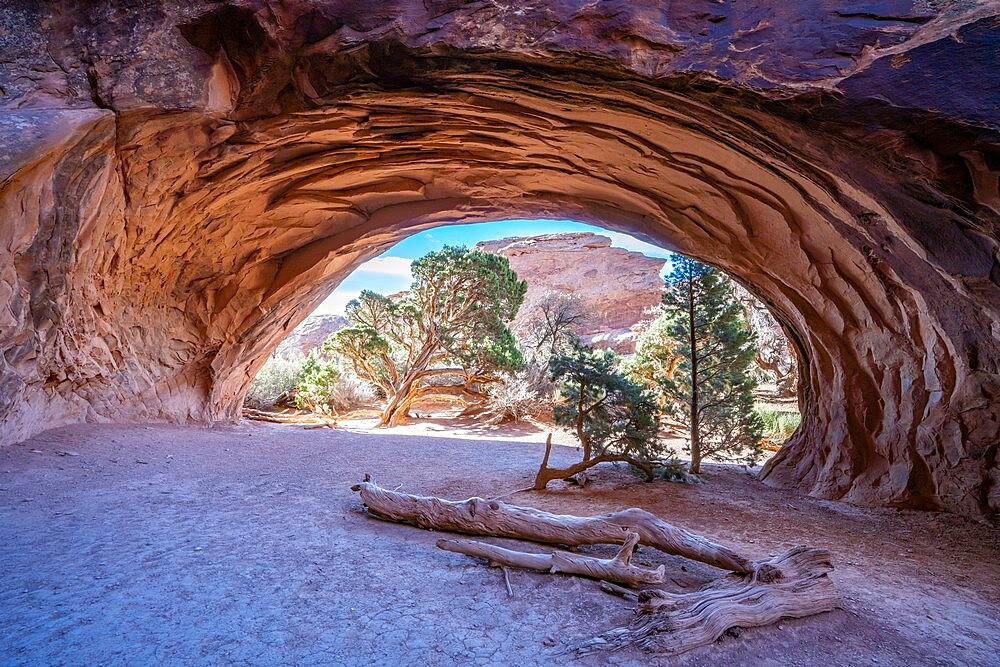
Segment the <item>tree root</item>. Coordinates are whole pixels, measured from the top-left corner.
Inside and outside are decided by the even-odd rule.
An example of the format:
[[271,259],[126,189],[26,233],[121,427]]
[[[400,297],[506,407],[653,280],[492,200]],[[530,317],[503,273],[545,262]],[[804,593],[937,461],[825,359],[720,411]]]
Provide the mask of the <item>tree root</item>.
[[601,463],[610,462],[625,462],[643,471],[647,482],[652,482],[654,478],[653,466],[650,462],[637,459],[631,456],[615,454],[606,454],[595,457],[587,458],[578,463],[563,469],[552,468],[548,466],[552,445],[552,434],[549,433],[546,440],[546,447],[543,459],[538,470],[531,490],[544,490],[549,482],[556,479],[567,479]]
[[713,642],[730,628],[771,625],[783,618],[800,618],[833,610],[841,605],[840,597],[828,575],[833,569],[829,554],[823,550],[797,546],[776,557],[759,563],[754,574],[731,574],[708,583],[697,592],[678,594],[654,590],[640,591],[638,613],[629,626],[609,631],[573,649],[579,654],[636,646],[651,652],[677,654]]

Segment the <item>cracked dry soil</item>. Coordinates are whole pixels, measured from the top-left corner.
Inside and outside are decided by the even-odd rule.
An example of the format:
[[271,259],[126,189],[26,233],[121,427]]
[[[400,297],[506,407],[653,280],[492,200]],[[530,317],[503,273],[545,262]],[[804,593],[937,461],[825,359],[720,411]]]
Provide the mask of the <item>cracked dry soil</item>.
[[[593,514],[636,505],[759,559],[801,542],[831,549],[845,609],[753,630],[669,659],[630,651],[579,658],[565,652],[581,640],[629,621],[634,605],[598,591],[595,581],[510,570],[514,597],[509,599],[500,572],[474,559],[435,549],[436,533],[378,521],[364,514],[350,486],[368,472],[391,488],[452,498],[501,495],[527,485],[541,456],[541,443],[484,438],[462,440],[389,432],[369,433],[245,423],[233,428],[205,429],[170,426],[78,426],[53,430],[0,452],[0,665],[80,664],[411,665],[659,664],[682,665],[1000,665],[1000,549],[997,529],[952,515],[857,508],[769,488],[736,469],[715,466],[706,485],[644,484],[620,469],[602,469],[592,486],[513,494],[507,501],[566,513]],[[636,559],[668,565],[673,590],[690,589],[722,573],[706,566],[642,549]],[[557,446],[557,462],[573,460],[574,450]]]

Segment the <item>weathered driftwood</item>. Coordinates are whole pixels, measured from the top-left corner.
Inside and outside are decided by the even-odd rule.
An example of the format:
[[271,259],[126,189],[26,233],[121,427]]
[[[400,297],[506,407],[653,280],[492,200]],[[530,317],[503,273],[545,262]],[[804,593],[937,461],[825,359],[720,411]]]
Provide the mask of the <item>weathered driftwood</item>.
[[326,427],[334,428],[338,425],[335,420],[319,415],[307,413],[299,413],[293,414],[269,412],[248,408],[243,408],[242,413],[243,417],[251,420],[282,424],[299,425],[315,428]]
[[643,471],[646,476],[647,481],[651,482],[654,478],[653,464],[627,455],[615,454],[605,454],[594,457],[590,456],[589,450],[585,449],[584,458],[581,462],[572,465],[566,468],[553,468],[548,466],[552,445],[552,434],[550,433],[546,440],[546,447],[543,459],[538,470],[531,490],[544,490],[549,482],[558,479],[567,479],[601,463],[610,462],[625,462]]
[[602,591],[621,597],[627,601],[638,602],[638,596],[636,591],[622,587],[607,581],[601,581],[599,587]]
[[379,486],[366,476],[366,481],[351,488],[360,492],[362,500],[371,513],[384,519],[412,524],[424,528],[473,534],[531,540],[537,542],[572,546],[588,544],[621,544],[629,531],[639,534],[640,543],[670,554],[682,556],[736,572],[752,572],[754,567],[751,561],[726,547],[662,521],[649,512],[635,508],[593,517],[581,517],[553,514],[532,508],[521,507],[476,497],[463,501],[451,501],[390,491]]
[[530,553],[512,550],[478,541],[441,539],[436,542],[441,549],[487,559],[492,563],[555,573],[564,573],[627,584],[631,586],[662,584],[665,578],[665,567],[661,565],[655,569],[639,567],[630,563],[634,549],[640,539],[638,533],[628,532],[623,546],[614,557],[606,559],[561,551],[546,553]]
[[833,610],[841,605],[840,597],[828,575],[833,569],[828,552],[798,545],[777,557],[758,563],[754,574],[731,574],[711,582],[696,592],[679,594],[653,590],[640,591],[637,615],[629,626],[609,631],[575,649],[584,653],[635,646],[657,653],[678,653],[713,642],[730,628],[771,625],[783,618],[799,618]]

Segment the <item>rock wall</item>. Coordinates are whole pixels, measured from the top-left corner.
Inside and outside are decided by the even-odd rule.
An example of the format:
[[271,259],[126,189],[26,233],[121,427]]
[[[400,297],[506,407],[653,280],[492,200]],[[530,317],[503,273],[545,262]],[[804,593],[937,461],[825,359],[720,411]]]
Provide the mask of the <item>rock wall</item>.
[[647,317],[646,312],[660,303],[663,282],[659,275],[665,261],[620,248],[613,248],[609,237],[584,232],[553,234],[480,242],[475,248],[507,257],[518,276],[529,283],[523,304],[512,326],[512,330],[521,335],[526,334],[543,301],[555,295],[570,296],[584,318],[575,329],[585,343],[623,353],[634,353],[636,333],[631,328]]
[[286,336],[277,347],[276,353],[281,356],[289,357],[306,354],[320,347],[330,335],[347,325],[347,319],[341,315],[325,314],[308,316]]
[[237,419],[245,387],[273,348],[351,269],[412,232],[441,224],[533,217],[569,218],[635,234],[728,270],[771,307],[796,345],[802,381],[802,427],[763,472],[766,481],[849,502],[941,509],[988,516],[1000,510],[1000,260],[1000,85],[996,57],[1000,36],[996,3],[860,2],[847,7],[821,2],[664,3],[651,0],[525,2],[392,0],[386,3],[156,0],[140,3],[6,3],[0,42],[0,442],[9,444],[56,425],[80,421],[151,419],[205,422]]

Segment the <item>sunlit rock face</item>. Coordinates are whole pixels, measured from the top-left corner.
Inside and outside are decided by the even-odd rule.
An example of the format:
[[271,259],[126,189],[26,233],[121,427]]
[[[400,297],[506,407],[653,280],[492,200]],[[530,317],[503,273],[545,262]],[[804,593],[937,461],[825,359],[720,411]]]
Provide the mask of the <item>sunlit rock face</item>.
[[307,316],[303,321],[298,324],[277,347],[275,351],[278,356],[289,358],[315,353],[319,353],[318,349],[331,335],[349,324],[344,316],[332,314],[321,314]]
[[572,328],[585,344],[622,353],[634,353],[638,324],[653,317],[650,311],[660,304],[663,285],[660,273],[665,261],[612,246],[612,238],[587,232],[578,232],[503,239],[481,242],[475,248],[507,257],[511,267],[528,285],[524,300],[515,319],[511,324],[511,330],[522,339],[531,339],[538,322],[544,320],[543,308],[569,308],[565,312],[575,318]]
[[766,480],[832,499],[990,515],[1000,509],[1000,376],[1000,191],[1000,68],[995,67],[1000,35],[994,3],[673,3],[645,0],[590,2],[198,2],[6,3],[0,35],[0,213],[0,411],[4,444],[66,422],[147,419],[204,422],[236,420],[245,387],[273,348],[352,268],[414,231],[441,224],[530,217],[572,218],[636,234],[727,270],[770,306],[796,346],[801,365],[803,426],[762,474]]

